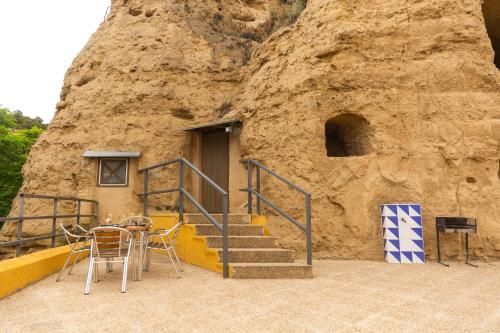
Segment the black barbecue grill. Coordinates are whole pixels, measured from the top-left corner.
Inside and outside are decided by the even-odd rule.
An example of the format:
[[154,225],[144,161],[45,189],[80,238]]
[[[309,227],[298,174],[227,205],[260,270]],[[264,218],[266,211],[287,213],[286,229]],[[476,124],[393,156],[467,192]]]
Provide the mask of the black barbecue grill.
[[437,238],[438,258],[438,262],[445,266],[449,266],[449,265],[441,261],[440,240],[439,236],[440,232],[447,233],[465,233],[465,263],[472,266],[478,267],[468,262],[469,250],[469,246],[468,248],[469,241],[468,237],[469,233],[477,233],[477,222],[475,218],[459,217],[436,217],[436,232]]

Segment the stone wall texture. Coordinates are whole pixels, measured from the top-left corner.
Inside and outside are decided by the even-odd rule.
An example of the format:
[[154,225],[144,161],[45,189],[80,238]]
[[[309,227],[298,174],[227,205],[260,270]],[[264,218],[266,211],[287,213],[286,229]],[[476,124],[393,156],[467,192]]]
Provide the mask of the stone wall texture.
[[[184,0],[114,0],[111,12],[74,61],[66,75],[57,112],[48,130],[34,146],[24,170],[25,176],[22,192],[91,196],[95,184],[95,170],[80,156],[84,150],[140,150],[143,154],[139,164],[146,165],[188,154],[190,136],[175,129],[224,118],[239,118],[243,124],[240,138],[243,158],[254,158],[313,193],[313,237],[315,257],[383,259],[379,203],[412,202],[422,203],[427,256],[435,258],[434,216],[459,215],[478,217],[479,235],[471,237],[472,254],[482,259],[500,258],[500,72],[494,62],[495,39],[500,40],[500,6],[493,0],[310,0],[295,24],[270,32],[269,23],[278,4],[270,0]],[[350,144],[364,146],[362,156],[328,157],[325,142],[325,123],[338,118],[346,132],[359,133],[357,126],[362,123],[363,134]],[[264,176],[262,185],[267,196],[295,216],[303,218],[304,204],[300,195]],[[304,236],[292,225],[269,212],[272,235],[280,237],[280,244],[304,252]],[[446,256],[459,257],[458,235],[446,235],[444,251]],[[6,239],[15,233],[15,225],[10,223],[1,230]],[[43,229],[40,224],[26,227],[26,235],[39,234]],[[31,208],[36,213],[49,208],[35,203]],[[173,170],[161,182],[175,182]],[[137,199],[137,206],[127,209],[139,211],[141,203]],[[351,118],[361,122],[348,123]]]

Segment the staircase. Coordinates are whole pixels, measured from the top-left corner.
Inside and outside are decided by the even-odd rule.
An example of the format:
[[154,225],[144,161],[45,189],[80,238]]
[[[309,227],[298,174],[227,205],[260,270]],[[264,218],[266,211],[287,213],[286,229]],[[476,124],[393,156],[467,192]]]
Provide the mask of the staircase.
[[[141,168],[139,172],[144,174],[144,192],[137,194],[143,198],[144,215],[153,219],[153,229],[169,229],[178,224],[180,218],[184,221],[176,241],[176,250],[180,258],[189,263],[222,273],[224,277],[254,279],[312,278],[311,194],[254,160],[244,160],[239,162],[247,164],[248,176],[248,188],[239,190],[248,192],[248,214],[228,214],[229,194],[184,157]],[[265,217],[260,214],[263,202],[305,233],[307,260],[307,264],[295,263],[295,251],[279,248],[276,244],[276,238],[270,237]],[[260,192],[262,172],[266,172],[273,177],[304,196],[305,201],[305,223],[294,218]],[[221,196],[223,214],[210,214],[184,186],[185,181],[184,176],[186,168],[198,176]],[[179,187],[149,191],[148,175],[155,170],[174,164],[179,166]],[[179,214],[158,213],[148,214],[148,196],[178,192]],[[202,214],[188,214],[184,212],[184,200],[190,201]],[[254,189],[252,178],[254,167],[256,172],[256,185]],[[253,213],[253,197],[255,197],[257,214]]]
[[[252,223],[252,217],[247,214],[228,214],[229,246],[229,262],[231,270],[231,278],[242,279],[261,279],[312,278],[312,266],[295,262],[295,251],[279,248],[276,244],[277,238],[271,237],[264,226]],[[202,214],[185,214],[186,224],[194,226],[196,231],[196,235],[205,238],[206,246],[218,252],[219,258],[222,258],[222,236],[215,226]],[[222,214],[214,214],[218,222],[222,224]]]

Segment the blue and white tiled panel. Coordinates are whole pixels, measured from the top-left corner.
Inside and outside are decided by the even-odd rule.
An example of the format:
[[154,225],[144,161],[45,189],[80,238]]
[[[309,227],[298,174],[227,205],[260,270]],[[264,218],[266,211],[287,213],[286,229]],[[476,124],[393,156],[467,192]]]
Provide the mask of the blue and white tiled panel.
[[384,253],[385,261],[389,263],[424,263],[425,261],[422,220],[421,213],[421,206],[418,204],[388,204],[380,206],[383,230],[384,248]]

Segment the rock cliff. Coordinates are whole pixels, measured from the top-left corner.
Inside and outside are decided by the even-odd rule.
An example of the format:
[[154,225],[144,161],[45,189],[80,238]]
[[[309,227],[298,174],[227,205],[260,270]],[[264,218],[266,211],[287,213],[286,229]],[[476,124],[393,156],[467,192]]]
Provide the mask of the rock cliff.
[[[91,197],[96,173],[87,160],[82,162],[81,153],[89,149],[126,149],[142,151],[142,166],[186,154],[190,136],[174,129],[223,118],[242,119],[241,145],[243,156],[256,159],[313,192],[313,231],[316,256],[382,259],[382,243],[378,204],[390,202],[417,202],[423,205],[426,253],[434,256],[434,215],[470,215],[478,218],[480,233],[472,242],[473,254],[483,259],[500,258],[500,71],[495,65],[494,47],[498,50],[500,11],[495,1],[467,0],[308,0],[306,8],[294,24],[286,26],[288,17],[296,14],[294,5],[274,1],[176,0],[115,0],[109,15],[74,61],[66,75],[57,112],[48,130],[34,147],[24,170],[25,180],[22,191],[36,193],[67,194]],[[303,207],[300,200],[268,179],[264,189],[273,200],[299,217]],[[281,238],[283,245],[303,251],[303,237],[295,228],[272,216],[271,232]],[[450,256],[458,256],[457,244],[450,241],[444,252]],[[40,226],[27,226],[26,235],[41,233]],[[2,229],[5,238],[14,234],[15,225]],[[129,205],[131,211],[140,211],[138,201]],[[46,208],[34,205],[32,209],[38,212]]]

